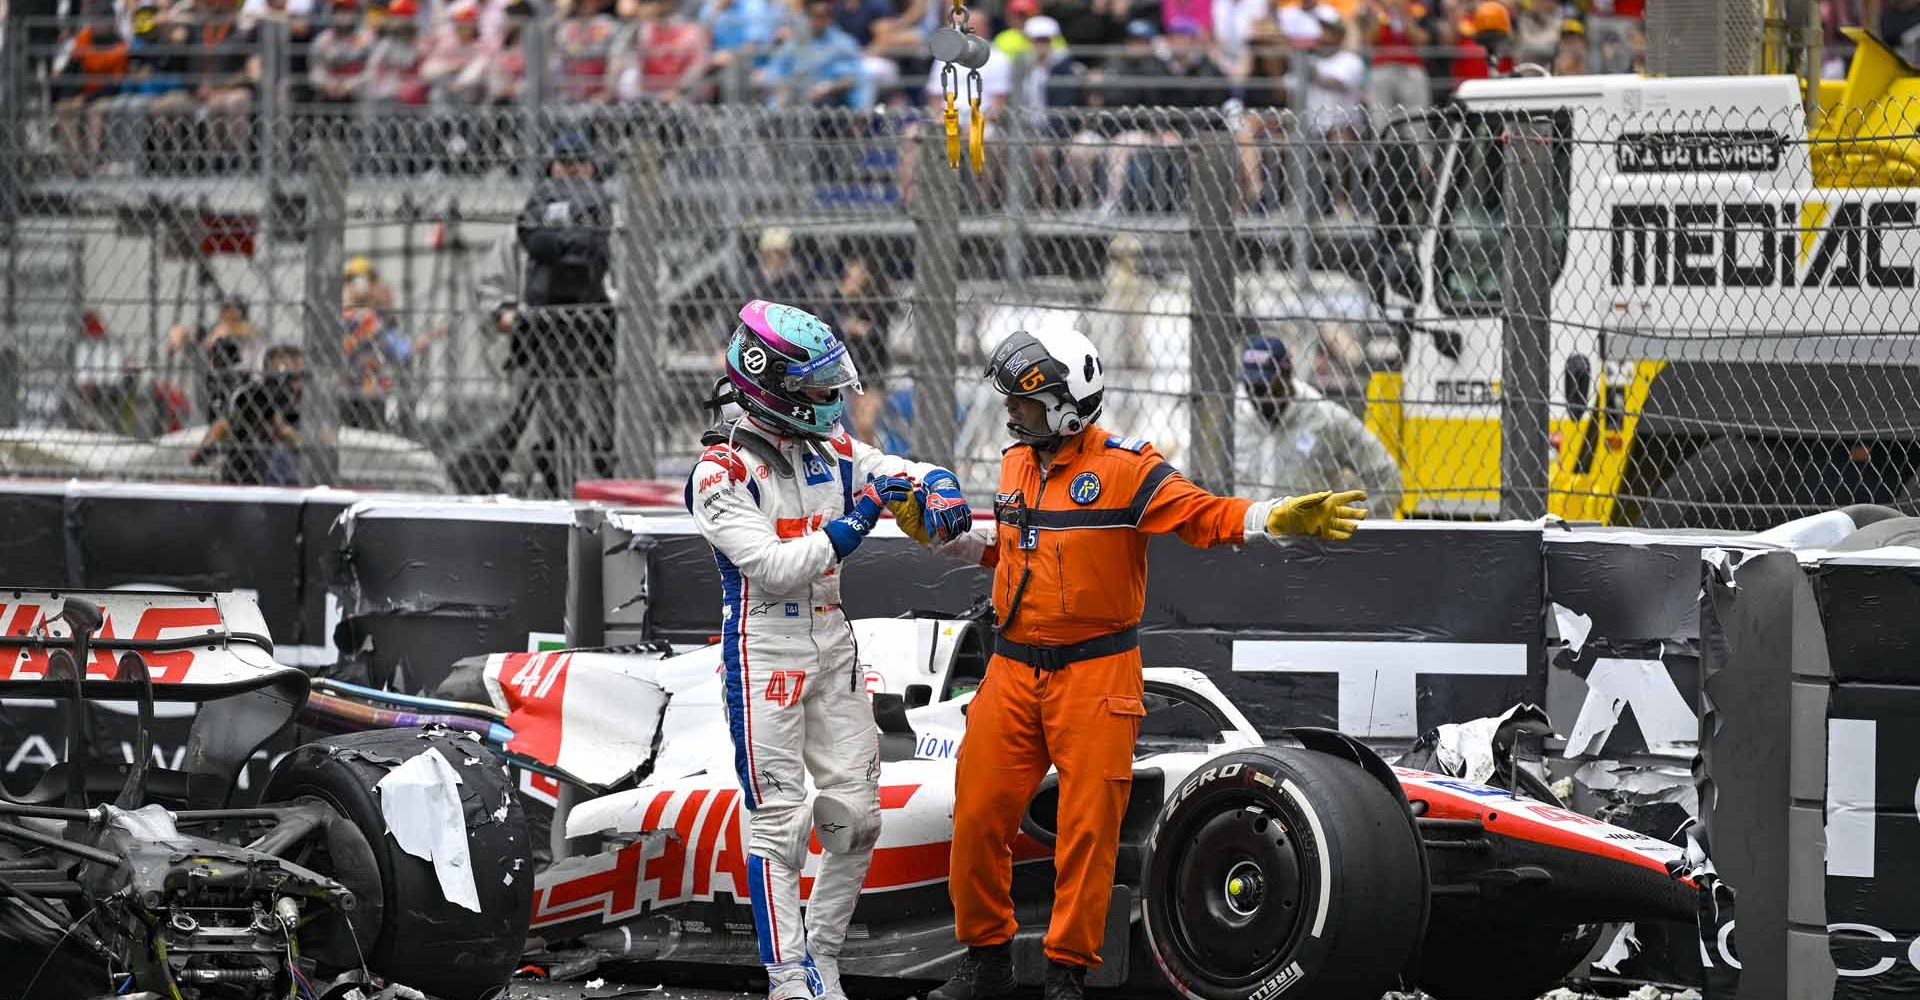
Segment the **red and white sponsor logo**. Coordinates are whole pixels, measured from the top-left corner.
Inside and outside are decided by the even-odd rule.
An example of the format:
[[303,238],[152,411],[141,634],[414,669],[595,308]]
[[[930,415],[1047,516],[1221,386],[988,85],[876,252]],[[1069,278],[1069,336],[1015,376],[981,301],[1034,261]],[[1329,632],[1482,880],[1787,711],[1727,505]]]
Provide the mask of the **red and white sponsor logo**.
[[[531,923],[536,928],[587,918],[614,924],[639,914],[646,908],[712,900],[722,890],[743,904],[749,897],[746,869],[747,814],[737,788],[680,788],[657,790],[647,804],[641,829],[663,831],[666,836],[641,838],[619,849],[543,875],[535,888]],[[942,881],[949,875],[950,841],[944,838],[928,842],[877,846],[863,892],[896,890]],[[883,812],[904,810],[924,788],[916,783],[881,786],[880,802]],[[1022,835],[1013,847],[1015,862],[1046,858],[1050,851]],[[814,878],[801,876],[801,900],[809,898]],[[822,847],[815,836],[809,846],[810,857],[820,854]]]
[[[211,604],[144,608],[132,623],[131,633],[123,632],[128,623],[123,610],[118,620],[111,605],[103,608],[104,619],[94,641],[124,638],[145,641],[179,638],[218,631],[223,622],[219,608]],[[50,650],[31,647],[0,654],[0,681],[28,681],[45,679]],[[14,604],[0,603],[0,622],[8,636],[28,636],[50,616],[59,614],[59,606],[25,602]],[[141,653],[154,683],[184,682],[195,661],[195,649],[167,651],[145,651]],[[89,679],[103,680],[117,678],[119,651],[95,648],[90,654],[86,670]]]

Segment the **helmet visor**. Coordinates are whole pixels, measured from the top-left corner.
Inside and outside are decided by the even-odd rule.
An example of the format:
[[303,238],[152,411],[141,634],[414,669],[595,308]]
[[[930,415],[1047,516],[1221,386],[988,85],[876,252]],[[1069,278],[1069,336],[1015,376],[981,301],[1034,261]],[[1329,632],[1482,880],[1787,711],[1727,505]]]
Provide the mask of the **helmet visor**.
[[829,350],[818,357],[803,363],[788,363],[781,381],[782,388],[793,393],[827,393],[846,387],[852,387],[858,392],[860,385],[860,377],[844,343],[835,342]]

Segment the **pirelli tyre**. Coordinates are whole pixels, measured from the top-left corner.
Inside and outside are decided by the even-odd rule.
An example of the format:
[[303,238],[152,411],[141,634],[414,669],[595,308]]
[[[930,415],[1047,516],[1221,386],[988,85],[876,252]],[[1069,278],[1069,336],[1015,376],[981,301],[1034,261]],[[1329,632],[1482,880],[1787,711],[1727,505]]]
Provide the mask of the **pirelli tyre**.
[[[321,921],[302,930],[301,951],[329,975],[356,969],[363,961],[375,973],[440,1000],[484,1000],[502,995],[525,947],[532,901],[533,871],[526,820],[500,757],[486,746],[441,729],[408,728],[344,734],[301,746],[282,761],[262,794],[265,804],[326,803],[339,819],[286,854],[289,859],[335,878],[355,892],[359,904],[344,918]],[[436,748],[457,773],[478,912],[448,900],[432,862],[406,852],[389,832],[376,786],[386,774],[406,761]]]
[[1420,844],[1404,806],[1379,781],[1348,760],[1303,749],[1268,747],[1229,752],[1207,762],[1170,794],[1149,837],[1141,908],[1148,946],[1169,986],[1190,1000],[1268,1000],[1297,994],[1324,1000],[1375,1000],[1397,985],[1424,933],[1426,884]]

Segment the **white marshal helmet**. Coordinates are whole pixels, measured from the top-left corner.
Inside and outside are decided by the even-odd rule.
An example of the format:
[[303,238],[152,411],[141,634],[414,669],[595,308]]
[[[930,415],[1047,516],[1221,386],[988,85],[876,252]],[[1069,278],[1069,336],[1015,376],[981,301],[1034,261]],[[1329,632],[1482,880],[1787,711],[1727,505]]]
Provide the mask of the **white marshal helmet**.
[[1046,429],[1022,427],[1010,421],[1007,426],[1017,439],[1030,444],[1043,444],[1080,433],[1093,423],[1101,411],[1104,394],[1104,369],[1097,350],[1087,336],[1072,330],[1030,332],[1022,330],[1011,333],[995,348],[983,374],[1002,395],[1036,398],[1046,405]]

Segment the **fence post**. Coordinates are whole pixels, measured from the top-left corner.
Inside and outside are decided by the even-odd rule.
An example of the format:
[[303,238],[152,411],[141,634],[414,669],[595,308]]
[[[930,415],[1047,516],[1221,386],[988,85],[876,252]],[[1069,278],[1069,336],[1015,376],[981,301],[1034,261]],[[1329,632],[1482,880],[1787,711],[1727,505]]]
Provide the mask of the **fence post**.
[[310,147],[307,177],[308,202],[304,291],[303,334],[307,373],[301,408],[301,482],[311,485],[330,485],[338,481],[338,402],[346,386],[349,373],[342,357],[340,331],[348,173],[347,154],[335,137],[320,138]]
[[957,269],[960,250],[958,175],[946,159],[944,132],[937,128],[924,126],[919,132],[920,147],[910,210],[915,226],[915,341],[917,357],[911,439],[914,458],[951,467],[955,458],[957,430],[955,416],[958,363]]
[[1311,221],[1317,209],[1312,173],[1320,165],[1307,162],[1315,150],[1312,140],[1306,98],[1312,77],[1310,59],[1293,58],[1288,89],[1290,126],[1286,156],[1287,182],[1293,209],[1294,226],[1289,240],[1290,262],[1295,281],[1302,294],[1307,289],[1312,239]]
[[[269,213],[273,213],[285,168],[281,154],[285,148],[285,119],[286,115],[284,81],[288,62],[286,58],[289,47],[288,25],[282,21],[268,19],[261,22],[260,48],[261,70],[260,100],[258,113],[261,135],[257,143],[261,155],[259,169],[268,193]],[[270,234],[269,239],[277,238],[277,226],[269,225],[264,227]]]
[[636,140],[621,163],[619,176],[623,178],[621,222],[618,230],[621,244],[616,344],[616,426],[615,453],[620,464],[642,479],[659,476],[659,430],[670,425],[664,409],[668,393],[663,367],[669,355],[660,299],[657,241],[661,238],[658,160]]
[[528,178],[537,178],[544,173],[542,165],[549,138],[544,134],[542,110],[549,97],[550,68],[549,64],[551,20],[546,14],[541,14],[529,19],[524,26],[521,34],[525,60],[522,81],[520,112],[521,164]]
[[1501,445],[1500,517],[1533,521],[1546,515],[1549,455],[1550,284],[1553,153],[1546,130],[1533,120],[1523,118],[1513,121],[1505,136],[1503,193],[1502,272],[1503,351],[1500,397]]
[[1000,119],[1004,137],[1000,143],[1006,157],[1005,223],[1002,230],[1004,279],[1017,292],[1024,292],[1027,274],[1025,258],[1027,227],[1027,211],[1033,204],[1034,181],[1033,158],[1045,137],[1038,128],[1029,129],[1029,117],[1044,114],[1044,106],[1034,108],[1027,100],[1030,74],[1045,72],[1031,51],[1013,58],[1013,81]]
[[0,341],[0,428],[17,425],[19,352],[17,346],[20,250],[19,216],[27,175],[24,108],[26,73],[26,16],[24,4],[9,4],[3,34],[0,38],[0,242],[4,242],[5,264],[4,289],[0,299],[0,329],[6,332]]
[[1189,241],[1191,262],[1189,432],[1191,475],[1194,481],[1219,494],[1233,491],[1233,415],[1235,372],[1237,246],[1234,215],[1238,193],[1231,140],[1225,133],[1209,130],[1198,133],[1189,145]]

